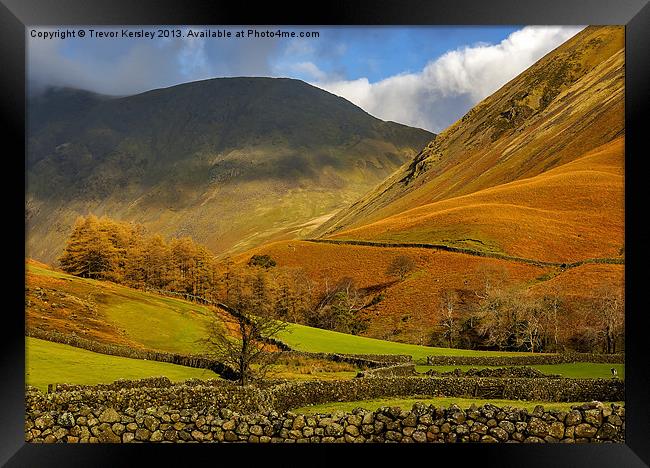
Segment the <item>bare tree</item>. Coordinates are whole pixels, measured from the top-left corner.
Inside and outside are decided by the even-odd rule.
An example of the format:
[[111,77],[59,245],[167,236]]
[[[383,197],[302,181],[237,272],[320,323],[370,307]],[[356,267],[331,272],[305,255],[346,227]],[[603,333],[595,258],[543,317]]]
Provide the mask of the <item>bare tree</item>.
[[366,321],[358,314],[366,305],[363,300],[362,295],[356,287],[353,279],[349,278],[342,278],[332,290],[328,287],[322,295],[311,312],[311,316],[309,322],[311,326],[328,329],[345,333],[357,334],[366,328]]
[[443,329],[443,336],[447,341],[449,348],[452,348],[459,334],[459,324],[455,312],[456,306],[459,298],[457,292],[452,290],[447,290],[442,293],[441,301],[442,319],[440,323]]
[[475,295],[480,299],[487,299],[493,291],[497,291],[497,293],[503,288],[508,279],[508,274],[506,269],[501,266],[496,266],[488,263],[484,263],[477,266],[475,273],[477,277],[481,279],[482,283],[480,291],[475,291]]
[[596,307],[597,317],[599,327],[599,331],[604,340],[606,353],[615,353],[617,342],[624,334],[624,301],[622,291],[618,291],[611,288],[599,291]]
[[386,275],[398,277],[402,282],[408,274],[415,269],[416,264],[413,259],[405,255],[401,255],[394,258],[389,265],[386,271]]
[[559,315],[560,311],[563,306],[563,302],[562,298],[557,290],[553,290],[542,298],[543,316],[542,326],[544,331],[545,350],[546,352],[550,346],[556,352],[560,346],[559,341]]
[[513,306],[518,308],[518,320],[515,326],[515,342],[518,347],[523,346],[533,353],[542,350],[543,343],[544,329],[545,309],[540,302],[530,297],[527,297],[522,294],[518,297],[514,297]]
[[274,315],[273,301],[266,274],[262,270],[251,275],[242,277],[233,275],[230,279],[228,295],[229,303],[221,306],[230,315],[222,322],[213,322],[209,328],[208,335],[204,341],[207,355],[234,368],[238,372],[240,385],[246,385],[257,379],[263,378],[269,367],[278,357],[280,353],[274,353],[273,339],[287,327],[286,323],[276,319]]

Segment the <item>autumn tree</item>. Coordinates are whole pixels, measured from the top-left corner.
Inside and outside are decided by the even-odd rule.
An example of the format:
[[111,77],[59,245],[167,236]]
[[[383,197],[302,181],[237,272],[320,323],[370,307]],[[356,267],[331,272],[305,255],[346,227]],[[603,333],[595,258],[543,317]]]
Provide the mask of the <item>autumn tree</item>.
[[169,281],[169,276],[171,253],[168,246],[160,235],[155,235],[146,239],[143,243],[143,259],[144,281],[146,285],[155,289],[162,289],[166,287]]
[[119,262],[119,253],[110,236],[110,232],[105,228],[97,217],[92,216],[77,219],[63,252],[59,259],[59,264],[64,271],[77,276],[95,279],[111,279],[118,268]]
[[401,255],[394,258],[389,265],[385,273],[389,276],[398,277],[402,282],[409,273],[415,269],[415,263],[411,257],[405,255]]
[[271,364],[277,359],[279,353],[273,351],[272,340],[287,327],[286,323],[276,319],[275,314],[272,287],[269,283],[269,277],[260,271],[249,274],[235,276],[230,283],[229,299],[227,304],[222,304],[230,315],[224,323],[216,322],[212,323],[207,337],[204,341],[209,356],[236,369],[239,375],[239,383],[243,386],[263,377]]
[[314,291],[314,286],[312,282],[305,272],[301,269],[282,268],[276,271],[276,278],[277,286],[275,303],[276,315],[283,320],[294,322],[302,322],[310,314]]

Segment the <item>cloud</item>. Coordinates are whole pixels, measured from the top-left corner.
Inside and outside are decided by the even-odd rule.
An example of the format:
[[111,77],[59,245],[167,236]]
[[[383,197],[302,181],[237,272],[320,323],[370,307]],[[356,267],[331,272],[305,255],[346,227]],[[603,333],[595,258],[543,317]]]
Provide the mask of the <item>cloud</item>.
[[[375,73],[389,54],[408,53],[410,45],[400,29],[377,30],[338,28],[322,30],[323,40],[303,39],[292,40],[270,39],[253,41],[245,40],[207,40],[199,38],[188,38],[152,40],[45,40],[28,37],[27,61],[29,89],[33,92],[48,86],[67,86],[113,95],[127,95],[186,82],[222,76],[280,76],[302,79],[349,100],[377,117],[439,132],[459,118],[479,101],[493,92],[551,50],[578,32],[582,27],[553,27],[535,26],[515,31],[498,44],[479,43],[449,51],[429,62],[419,71],[398,74],[372,82],[383,75]],[[385,48],[387,43],[398,44],[398,48]],[[400,57],[395,57],[394,63],[401,64]],[[350,75],[353,68],[362,72]]]
[[462,116],[475,104],[498,89],[546,54],[580,31],[584,27],[563,27],[530,26],[514,32],[498,44],[493,45],[481,43],[451,51],[430,62],[420,72],[399,74],[371,84],[367,78],[352,80],[331,80],[315,78],[312,84],[349,100],[373,115],[385,120],[391,120],[439,132]]
[[[210,41],[210,46],[201,38],[187,37],[171,40],[162,39],[120,40],[107,41],[88,39],[45,40],[28,37],[27,60],[27,74],[29,91],[33,93],[50,86],[79,88],[110,95],[125,95],[138,93],[157,88],[172,86],[180,83],[222,76],[267,76],[272,74],[270,63],[273,57],[279,53],[278,40],[258,41],[252,45],[246,41]],[[46,28],[40,30],[56,30]]]
[[300,62],[291,64],[286,67],[287,71],[291,72],[293,74],[303,74],[308,76],[312,79],[318,81],[323,81],[328,80],[328,75],[320,69],[312,62],[306,61],[308,62]]
[[208,71],[208,64],[205,49],[205,39],[192,37],[185,40],[178,57],[181,67],[181,73],[187,76],[192,76],[197,73],[204,74]]

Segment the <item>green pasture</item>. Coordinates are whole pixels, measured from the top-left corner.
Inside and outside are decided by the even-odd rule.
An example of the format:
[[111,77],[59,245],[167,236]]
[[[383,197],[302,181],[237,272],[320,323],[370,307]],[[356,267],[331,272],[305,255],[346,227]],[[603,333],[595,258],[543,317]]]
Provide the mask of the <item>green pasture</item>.
[[[436,397],[432,398],[426,397],[419,398],[413,397],[383,398],[359,401],[345,402],[334,402],[293,409],[292,412],[300,414],[329,414],[337,411],[348,412],[360,408],[373,411],[381,407],[400,407],[406,410],[410,410],[416,402],[446,408],[454,403],[463,409],[467,409],[473,404],[479,406],[490,404],[499,407],[509,407],[522,408],[532,411],[537,405],[541,405],[547,410],[570,410],[572,406],[580,405],[582,402],[553,402],[488,399],[445,397]],[[614,402],[622,406],[624,402]]]
[[522,353],[491,351],[481,351],[447,348],[429,347],[417,345],[393,342],[319,329],[297,324],[289,324],[288,328],[280,333],[279,338],[293,348],[302,351],[352,354],[388,354],[411,355],[416,362],[426,362],[426,357],[432,355],[463,356],[506,356],[525,355],[529,353]]
[[164,376],[173,381],[180,381],[194,378],[203,379],[216,379],[220,376],[209,370],[186,367],[173,364],[112,356],[96,353],[62,344],[26,337],[26,383],[46,392],[48,384],[63,383],[91,385],[101,383],[110,383],[119,379],[140,379],[149,377]]
[[[533,365],[527,366],[538,370],[546,374],[556,374],[566,378],[612,378],[611,368],[616,368],[619,379],[624,379],[625,375],[625,369],[623,364],[580,363],[566,363],[564,364],[542,365]],[[450,372],[457,368],[465,371],[471,368],[477,368],[481,369],[490,368],[502,368],[508,366],[478,366],[474,365],[444,366],[439,366],[417,365],[416,370],[421,373],[423,373],[431,369],[442,372]]]

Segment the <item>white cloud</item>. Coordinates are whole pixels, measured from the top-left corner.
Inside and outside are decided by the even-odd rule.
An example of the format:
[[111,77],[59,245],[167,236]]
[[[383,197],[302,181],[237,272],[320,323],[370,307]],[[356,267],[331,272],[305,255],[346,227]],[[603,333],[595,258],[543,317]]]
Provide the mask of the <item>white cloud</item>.
[[420,72],[396,75],[374,83],[365,78],[350,81],[336,80],[314,77],[313,84],[349,100],[373,115],[385,120],[391,120],[429,129],[438,133],[459,118],[475,104],[498,89],[546,54],[580,31],[584,27],[563,27],[530,26],[514,32],[498,44],[492,45],[481,43],[451,51],[428,63]]
[[207,70],[207,58],[205,52],[205,39],[192,37],[183,39],[183,45],[178,55],[178,58],[181,65],[181,73],[187,76],[194,76],[197,72],[205,74]]
[[328,80],[328,75],[317,67],[313,62],[305,61],[307,62],[300,62],[291,64],[286,67],[288,71],[292,73],[303,74],[310,76],[313,80],[318,81],[324,81]]

